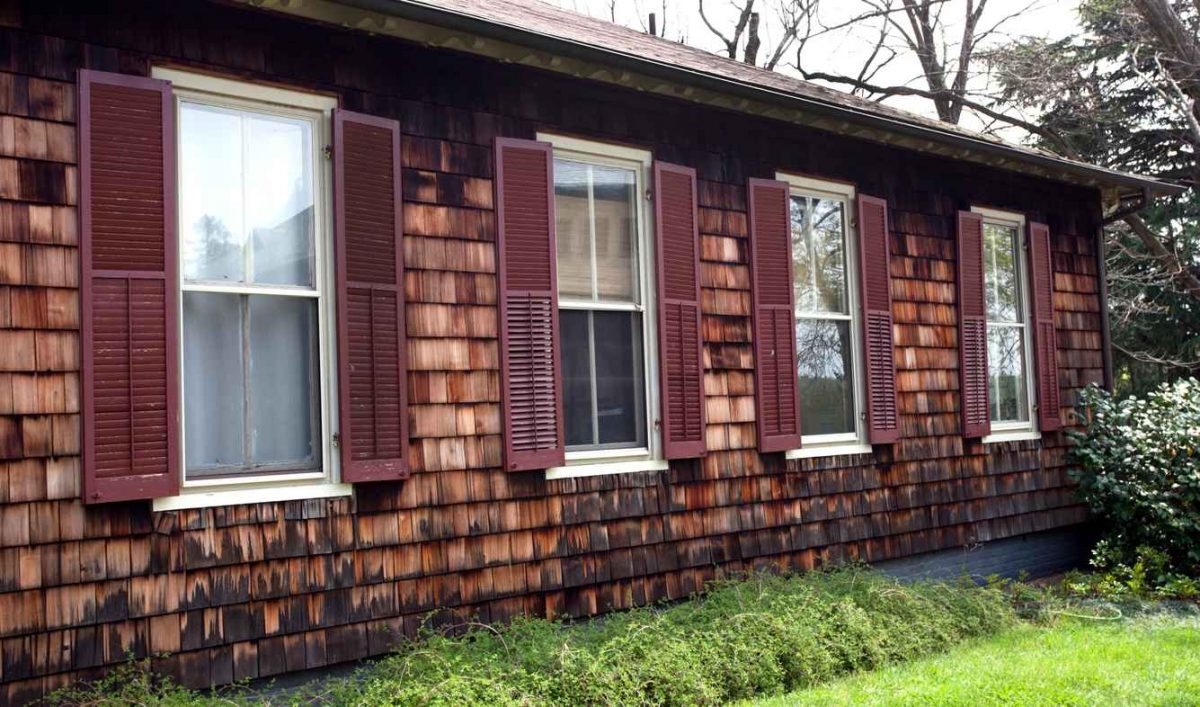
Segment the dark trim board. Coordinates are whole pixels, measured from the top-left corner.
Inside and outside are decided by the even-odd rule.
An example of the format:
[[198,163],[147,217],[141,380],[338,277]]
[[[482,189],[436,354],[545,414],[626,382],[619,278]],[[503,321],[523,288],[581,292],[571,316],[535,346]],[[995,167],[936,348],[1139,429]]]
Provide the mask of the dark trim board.
[[1095,528],[1088,523],[976,544],[885,561],[875,565],[876,569],[905,580],[922,579],[950,579],[968,575],[980,581],[989,576],[1037,579],[1086,566],[1090,550],[1096,537]]

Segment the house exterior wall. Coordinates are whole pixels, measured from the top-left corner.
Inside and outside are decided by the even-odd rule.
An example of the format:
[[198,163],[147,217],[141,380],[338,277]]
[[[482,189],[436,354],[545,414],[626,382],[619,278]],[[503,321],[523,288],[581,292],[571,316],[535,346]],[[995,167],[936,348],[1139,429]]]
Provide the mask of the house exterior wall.
[[[1077,387],[1102,380],[1101,319],[1097,277],[1098,192],[404,43],[216,4],[113,2],[103,15],[89,5],[0,2],[0,702],[16,703],[135,655],[170,653],[157,666],[194,687],[315,667],[377,654],[427,621],[449,626],[473,614],[491,622],[522,614],[580,616],[688,595],[716,576],[760,568],[803,569],[852,558],[874,562],[1078,524],[1086,516],[1069,486],[1065,434],[1052,431],[1038,441],[985,445],[959,436],[954,233],[956,210],[982,205],[1019,211],[1051,227],[1062,417],[1068,425]],[[153,513],[147,501],[84,507],[80,492],[80,345],[75,72],[82,67],[147,76],[161,62],[337,95],[346,109],[398,119],[402,132],[411,479],[373,486],[354,497]],[[541,472],[505,473],[501,466],[492,141],[497,136],[532,138],[540,130],[633,144],[698,171],[708,456],[657,472],[547,481]],[[748,177],[773,177],[778,169],[846,181],[889,202],[900,440],[866,455],[790,461],[756,452],[745,183]]]

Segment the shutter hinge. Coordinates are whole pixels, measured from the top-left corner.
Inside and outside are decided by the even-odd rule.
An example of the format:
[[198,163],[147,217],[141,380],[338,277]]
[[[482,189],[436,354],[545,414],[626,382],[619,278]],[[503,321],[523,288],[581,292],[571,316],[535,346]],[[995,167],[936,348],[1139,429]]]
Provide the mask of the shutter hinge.
[[340,447],[340,433],[334,433],[332,436],[332,445],[335,447]]
[[653,201],[653,194],[652,190],[648,189],[647,189],[645,193],[645,199],[648,201]]
[[326,159],[332,159],[333,155],[333,147],[330,145],[326,145],[322,148],[322,152]]

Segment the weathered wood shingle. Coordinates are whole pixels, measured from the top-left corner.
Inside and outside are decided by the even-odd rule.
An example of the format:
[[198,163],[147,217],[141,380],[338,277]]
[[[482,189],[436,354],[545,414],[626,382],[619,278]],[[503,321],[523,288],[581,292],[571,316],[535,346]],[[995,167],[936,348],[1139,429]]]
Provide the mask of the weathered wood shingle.
[[[4,16],[21,25],[0,32],[0,237],[0,702],[17,702],[133,654],[172,653],[155,665],[193,685],[304,669],[383,652],[437,609],[436,626],[475,616],[497,621],[521,614],[587,614],[688,595],[716,576],[758,568],[805,569],[846,558],[875,561],[1075,524],[1085,515],[1069,488],[1064,436],[987,446],[959,437],[954,213],[974,201],[1019,210],[1051,226],[1063,420],[1078,387],[1102,378],[1095,252],[1097,194],[612,88],[218,4],[127,1],[88,21],[28,0]],[[158,61],[336,93],[346,108],[400,120],[402,168],[411,478],[356,497],[153,514],[146,502],[83,508],[79,494],[79,328],[75,73],[81,67],[144,74]],[[492,138],[532,138],[539,129],[649,146],[657,157],[697,169],[707,456],[661,473],[546,481],[540,473],[501,472]],[[756,453],[746,177],[772,177],[777,168],[855,182],[889,202],[897,403],[902,439],[869,455],[787,461]]]

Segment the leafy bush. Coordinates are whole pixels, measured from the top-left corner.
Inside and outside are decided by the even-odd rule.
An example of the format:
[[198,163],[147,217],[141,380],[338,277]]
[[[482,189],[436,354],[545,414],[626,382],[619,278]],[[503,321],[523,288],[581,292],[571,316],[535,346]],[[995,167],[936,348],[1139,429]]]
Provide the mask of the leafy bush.
[[1104,570],[1123,565],[1131,569],[1141,560],[1144,565],[1149,553],[1160,555],[1163,561],[1151,563],[1176,572],[1196,577],[1200,566],[1200,381],[1188,379],[1162,385],[1145,396],[1116,400],[1095,386],[1083,390],[1080,407],[1089,423],[1085,432],[1071,432],[1075,444],[1072,454],[1079,467],[1074,473],[1079,483],[1079,493],[1103,523],[1103,537],[1094,554],[1094,562]]
[[[356,705],[712,705],[804,687],[844,673],[940,651],[968,637],[994,633],[1016,622],[1010,599],[1001,587],[929,582],[905,584],[859,567],[794,576],[755,575],[742,580],[717,582],[702,596],[671,606],[642,608],[576,624],[524,618],[501,628],[480,625],[457,637],[431,633],[362,670],[352,679],[315,684],[288,701]],[[162,704],[157,697],[147,695],[142,704]],[[226,693],[219,702],[226,705],[237,699]],[[70,701],[87,701],[78,690]],[[192,692],[197,704],[207,699]]]

